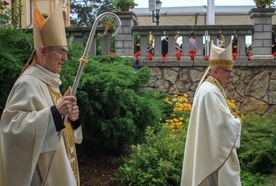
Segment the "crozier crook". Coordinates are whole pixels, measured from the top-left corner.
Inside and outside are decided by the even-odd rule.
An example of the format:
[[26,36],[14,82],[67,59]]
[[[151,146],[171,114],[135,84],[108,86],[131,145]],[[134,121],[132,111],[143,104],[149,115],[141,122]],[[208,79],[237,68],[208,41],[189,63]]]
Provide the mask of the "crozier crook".
[[[111,12],[106,12],[98,16],[94,22],[91,30],[89,36],[85,49],[83,55],[80,59],[80,63],[79,68],[76,75],[74,83],[72,89],[71,95],[75,95],[79,82],[83,69],[86,63],[88,62],[87,57],[91,47],[96,30],[98,24],[101,19],[106,16],[111,16],[115,18],[118,24],[117,29],[112,35],[112,37],[116,35],[118,33],[121,26],[121,21],[119,17],[115,14]],[[110,28],[110,22],[106,23],[105,24],[106,28]],[[106,33],[106,31],[105,31],[103,35],[107,34]]]
[[[113,34],[112,33],[112,37],[116,35],[118,33],[121,26],[121,21],[119,17],[115,14],[111,12],[107,12],[100,14],[95,20],[91,29],[89,36],[83,55],[80,59],[79,62],[80,62],[78,70],[72,87],[71,96],[75,96],[79,83],[84,67],[88,61],[88,54],[90,50],[95,34],[97,27],[98,24],[102,19],[103,18],[107,16],[110,16],[116,19],[117,23],[117,28]],[[51,167],[55,154],[56,151],[54,151],[48,166],[47,170],[43,179],[41,185],[44,186],[46,182],[48,176],[49,170],[50,172]],[[110,18],[109,21],[106,23],[104,23],[106,28],[103,34],[101,35],[106,35],[108,29],[111,28],[112,24],[111,26]],[[63,130],[58,133],[58,141],[60,142],[61,137],[63,133]],[[64,126],[68,118],[68,115],[64,117]]]

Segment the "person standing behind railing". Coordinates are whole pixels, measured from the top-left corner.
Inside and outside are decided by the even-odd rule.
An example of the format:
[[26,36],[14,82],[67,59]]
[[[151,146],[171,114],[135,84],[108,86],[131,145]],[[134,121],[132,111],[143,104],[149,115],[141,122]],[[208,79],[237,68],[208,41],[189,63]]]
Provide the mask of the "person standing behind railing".
[[217,36],[216,46],[221,47],[219,48],[224,48],[224,37],[220,32]]
[[276,42],[275,33],[276,32],[272,31],[272,39],[271,44],[272,54],[275,55],[274,53],[276,52]]
[[238,36],[239,35],[235,34],[232,40],[232,53],[238,53]]
[[189,37],[189,50],[196,50],[196,36],[194,32],[192,32]]

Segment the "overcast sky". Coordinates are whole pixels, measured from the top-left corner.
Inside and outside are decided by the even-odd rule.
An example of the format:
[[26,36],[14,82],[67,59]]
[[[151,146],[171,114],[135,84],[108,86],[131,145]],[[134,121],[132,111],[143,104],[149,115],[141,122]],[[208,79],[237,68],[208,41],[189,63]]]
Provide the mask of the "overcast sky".
[[[188,6],[200,6],[207,5],[207,0],[160,0],[162,3],[162,7],[171,7]],[[215,1],[215,5],[221,6],[222,5],[229,6],[238,5],[236,6],[249,5],[255,5],[254,0],[213,0]],[[138,7],[135,8],[147,8],[148,6],[148,0],[135,0],[136,3],[138,3]]]

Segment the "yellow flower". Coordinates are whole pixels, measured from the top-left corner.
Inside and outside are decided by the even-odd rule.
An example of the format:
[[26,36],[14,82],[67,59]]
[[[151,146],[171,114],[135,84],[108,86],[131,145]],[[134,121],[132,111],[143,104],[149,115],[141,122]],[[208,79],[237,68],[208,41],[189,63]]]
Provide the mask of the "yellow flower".
[[176,118],[175,117],[173,121],[177,123],[179,120]]
[[173,102],[177,102],[177,98],[173,98],[172,100]]
[[186,123],[188,123],[189,119],[189,114],[191,110],[192,106],[189,102],[188,104],[188,98],[187,100],[188,95],[186,94],[181,95],[183,96],[179,96],[175,94],[176,95],[174,95],[170,97],[166,97],[164,100],[165,103],[172,105],[172,112],[168,117],[172,118],[171,119],[167,119],[165,123],[169,125],[172,129],[176,129],[180,128]]

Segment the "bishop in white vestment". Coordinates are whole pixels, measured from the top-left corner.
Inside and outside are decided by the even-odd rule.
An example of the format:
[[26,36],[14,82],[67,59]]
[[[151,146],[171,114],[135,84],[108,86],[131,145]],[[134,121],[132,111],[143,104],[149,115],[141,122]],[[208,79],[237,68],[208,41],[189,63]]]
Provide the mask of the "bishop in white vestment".
[[242,120],[232,115],[226,101],[226,95],[223,87],[228,83],[233,76],[233,61],[232,59],[231,44],[226,50],[215,46],[212,41],[209,67],[206,72],[199,85],[195,94],[187,133],[181,181],[181,186],[241,186],[240,175],[240,168],[237,153],[237,149],[240,145],[240,137],[242,124]]
[[[79,111],[75,97],[70,95],[70,87],[63,97],[58,89],[61,84],[59,73],[63,64],[67,59],[67,53],[68,51],[61,5],[58,5],[51,15],[45,19],[35,5],[33,14],[34,24],[34,43],[35,49],[20,76],[15,83],[8,97],[5,108],[2,115],[0,126],[0,186],[38,186],[45,182],[44,186],[80,186],[78,163],[76,153],[75,143],[80,143],[82,139],[81,127],[78,119],[79,115]],[[65,116],[69,116],[67,122],[63,121]],[[60,139],[57,134],[61,134]]]

